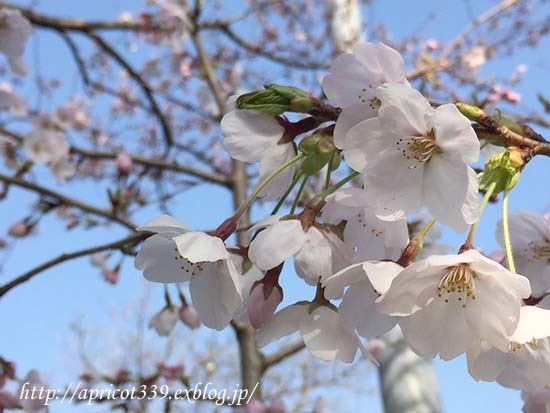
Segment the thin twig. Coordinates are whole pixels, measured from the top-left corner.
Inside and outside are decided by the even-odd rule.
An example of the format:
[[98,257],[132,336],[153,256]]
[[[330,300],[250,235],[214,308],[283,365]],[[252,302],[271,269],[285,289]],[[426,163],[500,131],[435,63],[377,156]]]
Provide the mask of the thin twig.
[[[226,177],[220,174],[212,173],[193,167],[180,164],[174,161],[172,162],[164,161],[160,159],[150,158],[134,154],[128,154],[132,161],[145,166],[158,168],[187,174],[200,179],[213,183],[225,186],[229,186],[230,182]],[[71,153],[94,159],[117,159],[118,153],[113,152],[97,151],[71,146],[70,149]],[[0,127],[0,135],[4,135],[9,137],[20,143],[23,141],[23,137],[9,130]]]
[[56,18],[43,15],[26,8],[14,5],[0,0],[0,7],[15,9],[19,10],[31,23],[44,28],[86,32],[92,30],[111,30],[134,31],[163,30],[168,29],[158,26],[147,26],[130,22],[120,21],[87,21],[80,19]]
[[263,365],[263,371],[265,371],[271,367],[281,362],[287,358],[299,352],[306,347],[302,339],[293,343],[290,343],[271,355],[265,357]]
[[0,180],[10,184],[25,188],[45,196],[55,199],[64,205],[71,206],[90,213],[116,222],[132,230],[135,230],[136,225],[127,219],[116,214],[112,211],[99,208],[82,202],[78,200],[59,193],[36,184],[16,177],[13,177],[0,173]]
[[151,235],[147,233],[140,232],[116,241],[106,244],[77,251],[70,253],[63,254],[53,259],[48,261],[33,269],[17,277],[4,285],[0,286],[0,297],[4,296],[7,292],[32,278],[38,274],[61,263],[81,257],[108,250],[119,249],[130,244],[134,244]]
[[100,36],[93,32],[85,32],[104,52],[110,56],[122,67],[127,71],[129,75],[141,88],[150,104],[151,109],[158,120],[161,126],[165,140],[168,146],[174,143],[173,135],[167,120],[160,109],[153,93],[153,89],[137,71],[109,44]]

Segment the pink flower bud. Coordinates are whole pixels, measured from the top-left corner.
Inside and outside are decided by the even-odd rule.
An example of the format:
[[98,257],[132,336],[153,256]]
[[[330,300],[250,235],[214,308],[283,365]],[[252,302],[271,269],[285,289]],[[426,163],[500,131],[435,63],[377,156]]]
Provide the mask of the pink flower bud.
[[175,306],[171,305],[165,307],[150,320],[149,328],[153,329],[161,336],[165,337],[170,335],[175,326],[178,319],[178,310]]
[[365,348],[368,353],[373,360],[379,363],[382,361],[383,354],[387,346],[386,345],[382,340],[378,339],[370,339]]
[[107,255],[106,255],[102,253],[95,253],[90,256],[90,260],[91,264],[95,267],[104,268],[107,263]]
[[133,163],[132,159],[127,153],[123,152],[122,152],[117,156],[116,161],[119,174],[124,175],[129,175],[131,172],[133,168]]
[[120,268],[118,266],[113,269],[104,268],[102,271],[102,274],[106,282],[113,285],[117,284],[117,283],[119,279]]
[[[282,292],[280,287],[271,285],[272,286],[259,282],[252,288],[248,302],[247,309],[250,322],[254,328],[259,328],[272,319],[276,309],[282,300]],[[266,298],[266,291],[268,295]]]
[[182,62],[179,67],[179,72],[182,78],[185,79],[192,77],[193,73],[192,74],[191,64],[188,62]]
[[31,232],[32,228],[32,226],[27,224],[23,222],[19,222],[12,225],[9,230],[9,235],[15,238],[22,238],[26,236]]
[[501,250],[497,250],[488,255],[488,259],[489,258],[499,263],[503,264],[505,261],[505,252]]
[[184,373],[185,367],[183,364],[179,364],[172,366],[168,366],[163,363],[159,363],[157,367],[159,375],[169,380],[176,380],[182,377]]
[[201,324],[196,310],[193,306],[189,305],[183,305],[179,311],[179,317],[182,322],[191,329],[195,329],[199,328]]
[[440,48],[440,44],[437,40],[433,39],[429,39],[426,43],[426,48],[431,51],[434,51]]
[[522,98],[521,94],[518,93],[514,91],[508,90],[503,93],[503,98],[511,103],[518,103],[520,102]]
[[19,403],[19,399],[13,394],[4,389],[0,389],[0,409],[15,409],[20,407]]

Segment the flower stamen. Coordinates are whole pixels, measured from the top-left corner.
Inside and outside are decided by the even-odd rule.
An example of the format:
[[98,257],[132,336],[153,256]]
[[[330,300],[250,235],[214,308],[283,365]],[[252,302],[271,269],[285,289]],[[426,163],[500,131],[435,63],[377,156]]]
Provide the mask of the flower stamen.
[[[442,297],[443,293],[445,292],[449,294],[457,293],[458,297],[457,296],[458,301],[462,302],[462,307],[467,308],[467,299],[476,300],[475,291],[475,285],[474,281],[477,276],[467,264],[460,264],[449,268],[448,269],[441,279],[438,288],[438,297]],[[450,299],[444,298],[445,302],[448,303]]]
[[533,241],[530,241],[526,250],[528,259],[532,261],[545,260],[545,259],[550,261],[550,242],[537,243]]
[[397,149],[405,159],[419,162],[409,166],[410,169],[417,168],[419,164],[427,162],[431,157],[434,151],[437,147],[434,136],[431,134],[428,136],[410,136],[399,139],[396,144]]

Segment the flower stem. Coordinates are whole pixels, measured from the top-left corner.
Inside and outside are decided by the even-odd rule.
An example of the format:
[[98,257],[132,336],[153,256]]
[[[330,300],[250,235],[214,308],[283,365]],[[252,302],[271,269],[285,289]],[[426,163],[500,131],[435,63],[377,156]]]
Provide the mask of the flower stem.
[[492,182],[486,192],[484,197],[480,206],[479,217],[476,221],[471,227],[466,240],[461,250],[464,249],[468,249],[473,248],[473,243],[476,232],[483,213],[496,187],[496,182]]
[[432,218],[422,229],[415,237],[415,239],[419,239],[423,241],[436,222],[436,218]]
[[246,200],[238,209],[235,213],[234,217],[239,218],[241,217],[243,213],[247,210],[258,195],[274,178],[286,169],[295,163],[306,157],[302,154],[300,154],[286,162],[274,171],[263,181],[258,185],[252,193]]
[[509,191],[505,190],[503,195],[502,208],[502,219],[504,239],[505,249],[508,267],[511,272],[516,273],[516,270],[513,255],[509,229],[508,216],[508,197]]
[[412,261],[414,261],[422,249],[423,245],[424,239],[432,228],[436,222],[436,218],[432,218],[412,240],[408,244],[397,262],[400,265],[404,267],[408,266]]
[[303,191],[308,181],[309,181],[310,175],[306,175],[303,180],[299,188],[292,206],[290,212],[291,216],[295,211],[298,205]]
[[324,190],[326,190],[329,188],[330,184],[331,177],[332,173],[332,166],[333,160],[336,155],[334,154],[333,153],[331,160],[328,162],[327,167],[327,171],[325,181]]
[[291,184],[287,190],[280,199],[275,207],[272,211],[270,215],[274,215],[277,214],[280,209],[294,188],[303,175],[302,171],[296,175]]
[[328,188],[311,199],[306,206],[306,209],[309,209],[315,211],[315,215],[321,210],[324,204],[327,197],[359,175],[359,172],[354,172],[331,187]]
[[319,198],[323,200],[330,195],[352,180],[356,177],[360,175],[360,173],[358,172],[354,172],[338,182],[334,185],[328,188],[318,195]]

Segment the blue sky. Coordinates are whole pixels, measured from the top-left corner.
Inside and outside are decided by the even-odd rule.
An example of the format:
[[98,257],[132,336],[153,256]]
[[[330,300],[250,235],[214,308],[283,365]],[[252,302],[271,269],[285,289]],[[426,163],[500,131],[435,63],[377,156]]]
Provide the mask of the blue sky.
[[[108,328],[114,317],[112,311],[142,296],[147,286],[129,260],[123,265],[120,283],[114,287],[102,282],[97,271],[88,265],[87,258],[67,263],[43,273],[26,285],[12,291],[0,300],[0,355],[17,362],[20,374],[33,367],[43,371],[52,383],[60,384],[74,377],[78,372],[70,368],[75,365],[67,358],[75,352],[70,346],[68,324],[81,318],[87,323]],[[423,30],[424,36],[447,40],[454,38],[468,21],[467,2],[426,0],[413,2],[401,0],[375,1],[374,9],[365,16],[367,25],[383,21],[398,39],[418,30],[426,20],[427,11],[435,11],[434,18]],[[91,232],[79,230],[67,232],[53,219],[48,217],[41,222],[37,235],[18,243],[7,259],[0,273],[1,283],[57,255],[121,237],[126,233],[115,226]],[[451,413],[463,412],[466,405],[469,412],[518,412],[522,406],[519,393],[491,383],[476,383],[468,375],[463,357],[451,362],[435,361],[445,411]],[[229,194],[210,185],[203,185],[182,194],[172,206],[179,219],[196,228],[211,228],[213,223],[221,222],[232,211]],[[514,56],[489,64],[482,73],[512,73],[517,64],[524,63],[530,67],[525,79],[517,88],[524,97],[516,112],[536,107],[536,94],[547,87],[549,63],[543,52],[550,45],[547,40],[538,50],[526,50]],[[544,178],[550,176],[550,160],[536,158],[526,169],[510,200],[511,211],[526,209],[544,211],[550,208],[550,192]],[[41,0],[38,10],[60,16],[105,19],[113,19],[126,10],[138,10],[142,3],[135,0],[97,0],[93,2],[66,0]],[[38,30],[31,42],[25,58],[31,67],[38,54],[46,73],[56,73],[66,79],[70,95],[78,86],[78,78],[73,66],[51,65],[59,59],[67,59],[66,49],[51,34]],[[35,199],[34,195],[12,187],[8,201],[0,202],[0,231],[2,236],[13,222],[20,218],[23,209]],[[489,205],[478,231],[477,244],[489,252],[497,248],[494,236],[495,226],[500,217],[500,206]],[[312,296],[312,291],[293,278],[287,269],[282,278],[288,287],[285,291],[287,303]],[[104,199],[104,187],[85,184],[76,192],[88,199]],[[361,406],[362,411],[380,411],[378,397],[369,397]],[[496,3],[492,1],[470,1],[470,7],[477,14]],[[151,315],[161,303],[162,288],[151,288],[152,300]],[[443,242],[459,245],[465,236],[444,231]],[[135,222],[145,222],[159,212],[149,209],[134,217]],[[72,412],[67,406],[54,408],[53,412]],[[256,209],[256,215],[260,216],[268,207]],[[49,181],[50,188],[56,184]]]

